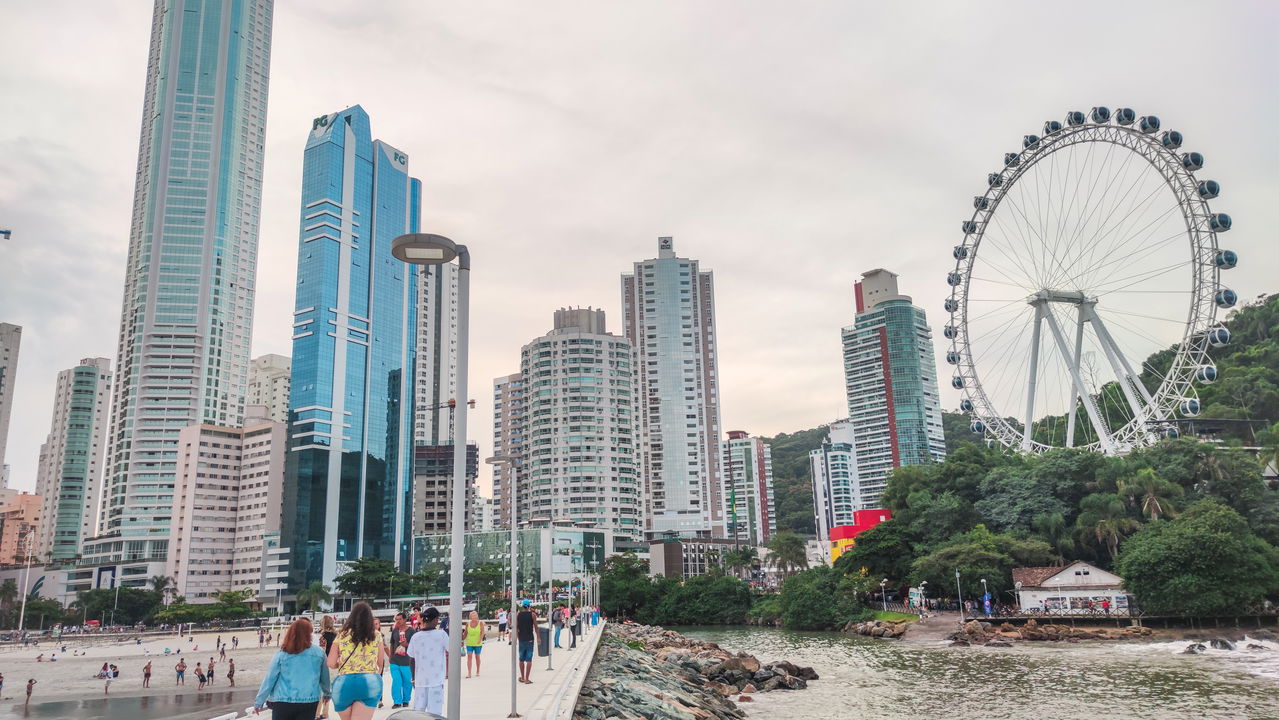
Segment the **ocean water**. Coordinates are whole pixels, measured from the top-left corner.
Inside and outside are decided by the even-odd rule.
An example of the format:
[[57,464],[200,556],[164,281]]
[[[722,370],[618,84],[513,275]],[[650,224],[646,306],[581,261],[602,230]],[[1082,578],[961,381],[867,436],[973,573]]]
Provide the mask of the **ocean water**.
[[[944,643],[923,644],[879,640],[837,633],[796,632],[769,628],[676,628],[691,636],[755,655],[762,661],[785,659],[814,668],[821,677],[806,690],[756,695],[753,703],[741,704],[752,718],[874,719],[1027,720],[1216,718],[1229,719],[1279,718],[1279,643],[1250,640],[1239,642],[1235,651],[1211,650],[1199,655],[1181,654],[1190,641],[1154,643],[1019,643],[1010,648],[950,648]],[[1264,646],[1267,650],[1247,650],[1248,642]]]

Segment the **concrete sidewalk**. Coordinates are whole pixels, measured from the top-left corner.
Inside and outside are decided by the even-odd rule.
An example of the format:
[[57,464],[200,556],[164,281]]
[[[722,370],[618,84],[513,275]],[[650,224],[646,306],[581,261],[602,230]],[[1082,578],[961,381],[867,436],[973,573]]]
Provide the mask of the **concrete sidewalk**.
[[[599,625],[586,627],[575,650],[567,650],[569,634],[565,632],[560,636],[564,649],[554,649],[551,658],[552,670],[547,670],[547,658],[535,655],[530,676],[532,684],[517,684],[516,706],[519,714],[527,720],[565,720],[571,716],[586,673],[594,656],[605,623],[602,619]],[[510,645],[490,638],[484,643],[482,674],[466,679],[464,658],[461,686],[461,720],[500,720],[508,717],[511,709],[511,665]],[[384,706],[374,713],[373,720],[385,720],[398,711],[392,709],[390,672],[384,675]],[[337,718],[337,713],[329,707],[329,719]],[[264,711],[259,717],[265,720],[271,716]]]

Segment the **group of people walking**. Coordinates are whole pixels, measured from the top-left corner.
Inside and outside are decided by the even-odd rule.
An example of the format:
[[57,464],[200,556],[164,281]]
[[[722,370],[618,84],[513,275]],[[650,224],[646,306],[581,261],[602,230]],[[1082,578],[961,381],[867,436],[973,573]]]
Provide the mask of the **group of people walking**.
[[[397,614],[386,638],[368,603],[356,603],[340,629],[329,615],[321,619],[318,646],[312,640],[314,630],[310,619],[297,618],[284,633],[254,702],[255,710],[270,706],[275,720],[313,720],[326,716],[329,702],[342,720],[369,720],[382,701],[384,672],[390,671],[392,708],[408,708],[443,714],[448,648],[447,618],[434,606]],[[520,682],[529,683],[537,637],[537,615],[530,602],[524,599],[508,633],[508,614],[502,609],[497,616],[499,639],[517,643]],[[462,630],[468,678],[480,675],[486,627],[476,611],[469,613]],[[585,610],[561,605],[550,612],[557,648],[562,628],[570,629],[572,650],[589,619]]]
[[[383,697],[383,675],[388,665],[391,669],[393,708],[409,707],[439,714],[443,709],[448,635],[439,627],[441,616],[435,607],[427,607],[412,616],[412,625],[403,613],[397,615],[387,643],[382,637],[379,624],[367,603],[356,603],[340,630],[327,615],[321,623],[320,647],[312,643],[313,625],[306,617],[295,620],[285,632],[253,704],[256,710],[270,706],[275,720],[313,720],[324,715],[329,701],[342,720],[368,720],[380,705]],[[479,623],[478,615],[473,613],[468,625]]]

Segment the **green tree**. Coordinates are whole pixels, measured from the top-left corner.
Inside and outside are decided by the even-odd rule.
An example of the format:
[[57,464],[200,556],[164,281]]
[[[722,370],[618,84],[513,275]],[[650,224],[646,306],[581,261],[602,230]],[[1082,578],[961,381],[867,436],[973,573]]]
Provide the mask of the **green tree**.
[[1059,513],[1051,513],[1037,516],[1032,520],[1031,525],[1033,535],[1050,546],[1057,556],[1057,564],[1064,564],[1067,558],[1073,558],[1076,546],[1071,527],[1067,523],[1063,514]]
[[648,562],[639,559],[632,551],[608,557],[601,566],[599,583],[601,606],[609,616],[635,618],[638,609],[649,604],[654,598],[654,587],[648,576]]
[[981,590],[981,579],[986,579],[986,586],[995,597],[1003,597],[1002,593],[1012,589],[1011,570],[1016,567],[1049,565],[1056,557],[1052,548],[1042,541],[992,533],[983,525],[978,525],[970,531],[957,536],[945,545],[915,561],[909,579],[914,586],[926,580],[933,589],[950,588],[955,582],[954,574],[958,569],[966,597],[971,597]]
[[112,589],[96,589],[79,591],[76,597],[82,611],[87,611],[87,619],[98,619],[105,623],[111,622],[113,617],[116,624],[127,625],[145,621],[151,618],[159,608],[161,603],[159,595],[151,591],[121,586],[118,590]]
[[1121,540],[1139,528],[1140,522],[1128,515],[1122,498],[1117,495],[1105,493],[1094,493],[1083,498],[1080,505],[1080,513],[1077,520],[1078,531],[1084,542],[1107,551],[1109,559],[1113,561],[1118,553],[1118,547]]
[[855,545],[839,557],[834,567],[846,574],[860,573],[864,568],[869,575],[903,581],[909,573],[914,556],[912,541],[905,527],[897,520],[888,520],[865,530],[856,537]]
[[362,557],[348,564],[348,572],[334,578],[336,588],[339,594],[362,599],[385,597],[394,590],[393,585],[399,573],[392,561],[377,557]]
[[1164,522],[1148,524],[1126,541],[1116,563],[1116,570],[1124,579],[1125,587],[1135,594],[1141,608],[1147,612],[1192,615],[1230,614],[1239,612],[1279,589],[1279,551],[1254,534],[1240,515],[1228,506],[1212,500],[1203,500],[1191,506],[1178,517]]
[[487,564],[464,569],[464,584],[467,591],[482,597],[492,595],[502,590],[508,576],[506,570],[503,566],[494,564]]
[[766,546],[770,553],[769,562],[785,577],[800,569],[807,568],[808,564],[805,540],[795,533],[783,530],[773,534]]
[[660,578],[654,582],[653,596],[647,605],[639,609],[637,617],[641,622],[664,625],[711,624],[735,624],[743,622],[752,605],[752,596],[749,586],[740,579],[718,573],[696,576],[681,582],[673,578]]
[[321,610],[324,605],[332,602],[333,598],[330,587],[321,582],[317,581],[299,591],[296,599],[298,610],[303,611],[309,611],[314,616],[317,610]]
[[1034,517],[1042,515],[1064,515],[1072,510],[1073,506],[1056,497],[1044,474],[1031,472],[1031,468],[1023,465],[996,468],[987,473],[981,484],[983,498],[974,504],[974,509],[981,515],[985,523],[998,532],[1029,531]]
[[754,546],[744,545],[724,553],[724,564],[733,571],[736,576],[740,578],[745,576],[746,572],[757,565],[759,561],[759,555],[757,550]]
[[1153,521],[1174,515],[1176,511],[1174,499],[1184,494],[1184,490],[1178,485],[1162,478],[1151,468],[1140,469],[1135,475],[1120,480],[1118,488],[1120,496],[1126,498],[1131,505],[1140,509],[1142,515]]
[[787,628],[801,630],[821,630],[840,629],[851,621],[861,619],[866,613],[857,599],[852,579],[838,570],[822,566],[809,569],[791,576],[784,581],[779,597],[781,623]]

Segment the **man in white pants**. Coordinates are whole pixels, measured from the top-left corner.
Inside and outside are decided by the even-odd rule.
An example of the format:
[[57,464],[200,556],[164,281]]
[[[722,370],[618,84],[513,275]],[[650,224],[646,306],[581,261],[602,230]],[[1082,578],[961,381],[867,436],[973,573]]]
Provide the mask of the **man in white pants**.
[[423,629],[414,634],[408,645],[407,653],[415,662],[412,708],[442,715],[444,707],[444,684],[447,678],[448,634],[438,628],[440,613],[436,607],[427,607],[422,613]]

